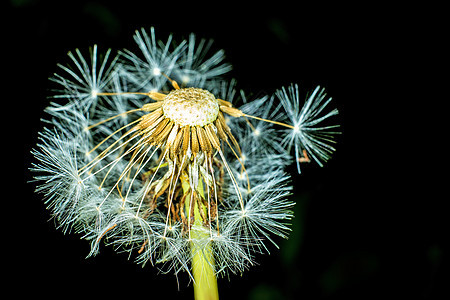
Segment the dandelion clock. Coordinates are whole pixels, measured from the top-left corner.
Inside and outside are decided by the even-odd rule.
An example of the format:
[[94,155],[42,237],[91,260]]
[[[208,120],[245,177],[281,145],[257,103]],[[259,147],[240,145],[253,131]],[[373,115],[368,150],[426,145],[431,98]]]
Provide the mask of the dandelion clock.
[[51,78],[55,87],[51,95],[53,101],[46,110],[45,128],[40,132],[40,141],[33,151],[36,191],[41,194],[58,227],[65,233],[77,233],[91,244],[90,256],[97,255],[105,244],[120,252],[127,252],[136,263],[152,266],[169,273],[185,272],[193,281],[195,299],[218,299],[217,276],[240,274],[255,264],[255,254],[266,252],[276,236],[287,238],[294,203],[290,199],[292,183],[284,168],[294,163],[300,173],[302,164],[312,162],[322,166],[335,151],[333,137],[339,132],[332,122],[338,111],[330,106],[331,99],[320,86],[309,93],[302,94],[298,84],[284,86],[272,94],[251,100],[235,88],[236,82],[225,77],[231,66],[225,60],[224,51],[212,51],[211,42],[197,39],[193,33],[188,39],[175,42],[171,35],[165,40],[158,40],[152,28],[135,32],[137,51],[124,50],[114,55],[112,50],[103,51],[96,46],[87,51],[76,50],[68,54],[67,62],[58,66],[58,72]]

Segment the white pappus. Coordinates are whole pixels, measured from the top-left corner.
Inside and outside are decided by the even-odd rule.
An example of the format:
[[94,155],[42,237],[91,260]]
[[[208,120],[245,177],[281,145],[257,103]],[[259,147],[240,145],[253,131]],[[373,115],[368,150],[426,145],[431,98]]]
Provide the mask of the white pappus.
[[96,45],[87,60],[79,50],[68,54],[73,67],[59,65],[65,74],[51,78],[59,87],[54,90],[53,101],[47,110],[49,117],[40,136],[40,142],[33,151],[36,161],[33,165],[38,192],[42,193],[48,208],[65,233],[72,229],[92,244],[89,256],[98,254],[103,242],[134,257],[138,263],[155,265],[165,272],[187,271],[191,276],[191,266],[197,255],[202,254],[216,274],[241,273],[254,263],[256,253],[269,252],[270,244],[276,244],[276,237],[287,238],[294,203],[288,199],[292,190],[290,176],[283,170],[295,159],[300,173],[300,164],[311,158],[322,166],[334,150],[332,145],[336,124],[319,125],[338,113],[336,109],[323,113],[330,102],[323,89],[317,87],[302,107],[297,84],[251,101],[236,89],[236,81],[223,79],[232,66],[226,62],[223,49],[212,53],[212,41],[199,40],[192,33],[187,40],[176,43],[171,34],[165,43],[156,39],[155,32],[152,27],[149,33],[143,29],[134,35],[140,54],[125,49],[114,56],[109,49],[101,59]]

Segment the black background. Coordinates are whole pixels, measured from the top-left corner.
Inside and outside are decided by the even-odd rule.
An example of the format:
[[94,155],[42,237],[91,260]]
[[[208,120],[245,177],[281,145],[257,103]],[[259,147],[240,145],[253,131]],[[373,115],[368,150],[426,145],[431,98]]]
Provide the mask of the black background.
[[[444,244],[448,236],[444,228],[446,214],[440,205],[449,196],[433,195],[437,181],[422,194],[420,187],[426,183],[417,167],[427,164],[427,148],[410,140],[412,131],[425,140],[416,123],[397,120],[408,115],[416,103],[406,94],[426,84],[422,69],[433,56],[421,50],[421,39],[432,40],[423,17],[429,15],[418,6],[414,8],[379,4],[349,5],[315,2],[311,4],[284,2],[254,4],[223,2],[206,3],[141,1],[60,1],[18,0],[9,1],[2,27],[6,84],[4,88],[4,137],[7,144],[4,165],[13,183],[21,183],[12,193],[8,193],[13,184],[7,183],[4,192],[4,236],[2,246],[7,252],[3,263],[13,267],[8,277],[17,294],[28,293],[50,297],[116,297],[122,295],[131,298],[192,299],[192,289],[185,274],[176,277],[162,274],[150,266],[142,267],[104,245],[97,257],[85,259],[90,245],[75,235],[65,235],[54,228],[40,196],[35,194],[28,169],[33,160],[30,151],[37,142],[37,134],[42,128],[43,109],[48,105],[49,77],[57,71],[56,64],[68,62],[67,52],[79,47],[85,54],[90,46],[97,44],[100,50],[125,48],[138,51],[132,37],[136,29],[155,27],[157,38],[165,40],[171,32],[178,41],[193,32],[199,37],[214,38],[216,50],[223,49],[234,70],[228,76],[238,79],[238,87],[256,96],[269,93],[292,82],[299,83],[304,95],[318,85],[324,86],[340,111],[337,121],[342,125],[343,134],[338,137],[337,152],[324,169],[312,164],[304,166],[302,175],[294,175],[296,208],[291,239],[279,242],[281,250],[271,247],[271,255],[257,256],[258,264],[242,275],[218,280],[221,299],[364,299],[389,297],[431,299],[443,297],[448,285],[448,251]],[[16,155],[23,156],[23,165],[18,172],[7,170],[8,159]],[[21,143],[22,153],[15,147]]]

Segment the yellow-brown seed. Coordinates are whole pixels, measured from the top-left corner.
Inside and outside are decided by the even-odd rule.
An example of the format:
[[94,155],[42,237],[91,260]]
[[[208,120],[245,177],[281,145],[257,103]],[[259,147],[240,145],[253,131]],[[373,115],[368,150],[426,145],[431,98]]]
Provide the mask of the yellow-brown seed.
[[232,107],[224,106],[226,105],[221,105],[220,108],[220,110],[234,117],[239,117],[244,116],[243,112],[238,109]]
[[185,154],[186,153],[189,147],[190,139],[190,126],[185,126],[183,132],[183,146],[182,144],[183,154]]
[[202,127],[198,126],[196,127],[197,135],[198,139],[200,143],[201,150],[207,153],[211,153],[212,149],[210,142],[206,136],[206,133]]
[[[223,129],[223,126],[221,120],[218,118],[214,123],[217,129],[217,133],[220,139],[227,141],[227,137]],[[224,124],[225,126],[227,125],[225,124]]]
[[[217,126],[219,135],[222,139],[227,140],[226,137],[224,138],[220,136],[221,134],[225,133],[231,140],[233,144],[236,148],[239,154],[240,152],[241,154],[241,150],[239,145],[225,121],[225,119],[222,113],[220,112],[219,111],[218,118],[215,123]],[[219,126],[222,131],[222,133],[219,132]]]
[[211,124],[209,124],[204,127],[205,129],[206,134],[211,144],[216,150],[220,150],[220,142],[212,126],[214,126]]
[[164,118],[156,127],[152,133],[150,133],[149,138],[147,141],[148,143],[153,144],[153,141],[158,138],[158,135],[163,131],[166,126],[170,121],[169,119]]
[[174,156],[180,152],[183,139],[183,134],[184,130],[182,129],[180,130],[179,130],[171,147],[171,152],[172,156]]
[[164,102],[153,102],[155,103],[150,103],[143,105],[142,110],[145,111],[153,111],[162,107],[163,103]]
[[195,127],[192,127],[191,132],[191,151],[192,151],[194,155],[198,154],[199,150],[199,144]]
[[139,129],[145,129],[150,126],[154,125],[155,121],[162,116],[163,112],[162,113],[162,109],[158,109],[153,112],[145,115],[141,117],[141,121],[138,124]]
[[217,100],[219,104],[219,106],[223,106],[232,107],[232,104],[229,102],[222,99],[217,99]]
[[173,143],[174,143],[177,135],[178,135],[179,129],[179,125],[177,124],[175,124],[171,130],[169,135],[168,135],[166,143],[166,147],[167,147],[171,148]]
[[160,145],[167,141],[167,138],[172,129],[172,128],[175,124],[172,122],[168,122],[167,124],[161,132],[155,136],[154,135],[154,140],[153,144]]

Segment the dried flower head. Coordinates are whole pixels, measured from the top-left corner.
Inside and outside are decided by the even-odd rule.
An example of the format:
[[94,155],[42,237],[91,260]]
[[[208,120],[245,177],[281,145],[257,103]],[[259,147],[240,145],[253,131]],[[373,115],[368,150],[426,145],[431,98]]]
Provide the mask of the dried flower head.
[[197,263],[206,263],[215,275],[229,272],[240,273],[254,263],[254,253],[268,251],[267,241],[275,244],[274,236],[287,237],[293,204],[288,198],[291,191],[290,178],[283,170],[292,160],[291,151],[298,165],[312,159],[321,165],[330,157],[335,125],[319,126],[321,122],[337,114],[337,110],[325,111],[330,101],[319,87],[309,96],[304,106],[300,105],[298,85],[283,88],[272,95],[248,101],[242,92],[243,106],[239,109],[232,104],[236,95],[235,81],[225,82],[221,76],[232,68],[224,62],[224,52],[209,53],[211,43],[204,40],[197,41],[193,33],[188,40],[177,44],[169,37],[167,42],[157,41],[152,27],[149,35],[143,30],[136,32],[135,39],[141,51],[141,56],[126,50],[111,59],[111,51],[100,57],[95,45],[88,61],[79,50],[69,54],[73,67],[58,66],[66,73],[52,78],[59,86],[54,96],[57,101],[47,108],[49,126],[40,135],[41,141],[33,152],[37,160],[33,167],[39,182],[37,191],[43,193],[49,209],[64,231],[74,230],[91,242],[91,255],[98,254],[102,241],[120,250],[136,253],[138,262],[151,264],[175,273],[184,270],[196,277]]

